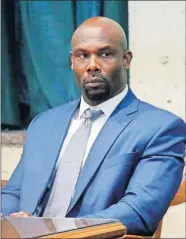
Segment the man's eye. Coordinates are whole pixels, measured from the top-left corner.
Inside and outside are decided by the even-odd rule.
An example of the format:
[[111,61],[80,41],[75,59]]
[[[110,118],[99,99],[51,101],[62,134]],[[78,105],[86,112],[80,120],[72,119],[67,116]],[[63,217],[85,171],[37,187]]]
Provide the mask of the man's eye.
[[104,57],[108,57],[112,56],[112,53],[110,52],[105,52],[100,54],[102,55],[100,56]]
[[81,53],[77,55],[79,57],[77,58],[84,59],[88,57],[89,56],[85,53]]

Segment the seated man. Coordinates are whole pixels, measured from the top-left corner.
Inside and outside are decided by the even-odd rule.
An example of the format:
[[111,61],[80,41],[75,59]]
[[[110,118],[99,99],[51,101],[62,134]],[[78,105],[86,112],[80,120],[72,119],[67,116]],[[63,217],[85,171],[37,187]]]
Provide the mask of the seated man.
[[127,231],[131,234],[152,235],[169,206],[179,187],[184,166],[184,160],[186,127],[183,120],[169,112],[155,107],[138,99],[127,85],[127,79],[126,70],[130,65],[132,54],[127,48],[125,33],[119,24],[110,19],[102,17],[95,17],[88,20],[79,26],[73,35],[71,56],[72,66],[76,80],[82,90],[81,99],[52,109],[37,116],[31,123],[28,129],[22,157],[6,186],[2,189],[2,211],[4,215],[21,216],[72,217],[103,218],[116,218],[127,227]]

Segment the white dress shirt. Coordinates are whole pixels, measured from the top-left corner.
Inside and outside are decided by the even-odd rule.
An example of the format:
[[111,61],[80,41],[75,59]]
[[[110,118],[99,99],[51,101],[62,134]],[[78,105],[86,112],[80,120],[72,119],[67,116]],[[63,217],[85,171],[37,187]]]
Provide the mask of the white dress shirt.
[[83,167],[87,158],[91,148],[96,138],[103,127],[107,120],[110,116],[117,106],[126,95],[128,91],[128,86],[126,85],[125,89],[120,93],[114,97],[98,105],[93,107],[89,105],[84,101],[83,97],[81,97],[81,101],[80,106],[75,113],[71,120],[71,122],[65,139],[60,152],[56,166],[57,168],[68,144],[71,138],[81,124],[84,119],[82,119],[82,115],[87,109],[98,108],[98,109],[103,111],[103,114],[94,121],[92,122],[91,127],[90,133],[88,141],[82,164],[82,168]]

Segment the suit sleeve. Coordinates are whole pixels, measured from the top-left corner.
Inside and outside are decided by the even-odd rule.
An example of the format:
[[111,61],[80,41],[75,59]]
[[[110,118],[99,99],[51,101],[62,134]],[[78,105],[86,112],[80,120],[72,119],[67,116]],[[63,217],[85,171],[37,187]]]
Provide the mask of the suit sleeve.
[[180,185],[183,173],[184,163],[186,128],[185,124],[180,118],[174,118],[172,121],[161,127],[158,130],[149,141],[130,180],[124,196],[118,203],[113,205],[106,209],[92,215],[85,215],[86,218],[114,218],[120,220],[127,228],[128,234],[137,234],[149,236],[152,236],[164,214],[165,214]]
[[[1,193],[1,211],[5,217],[11,214],[11,213],[18,212],[19,210],[20,198],[22,179],[23,169],[24,167],[25,155],[24,153],[26,148],[27,142],[27,138],[23,149],[23,153],[19,162],[16,168],[8,181],[8,183],[2,188]],[[33,124],[40,115],[37,115],[32,121],[27,131],[27,136],[28,134],[28,133],[31,129]]]

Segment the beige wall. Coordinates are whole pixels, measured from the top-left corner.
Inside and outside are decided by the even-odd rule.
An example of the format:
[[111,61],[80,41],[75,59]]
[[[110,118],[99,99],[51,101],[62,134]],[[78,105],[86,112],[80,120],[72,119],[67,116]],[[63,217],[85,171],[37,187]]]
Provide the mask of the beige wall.
[[131,67],[131,77],[130,79],[131,87],[137,96],[141,99],[157,106],[168,110],[185,119],[185,1],[129,1],[129,39],[130,48],[133,53],[133,59]]
[[14,146],[2,145],[1,149],[2,159],[2,179],[7,180],[9,179],[13,171],[17,165],[20,159],[22,152],[22,147],[20,146]]

